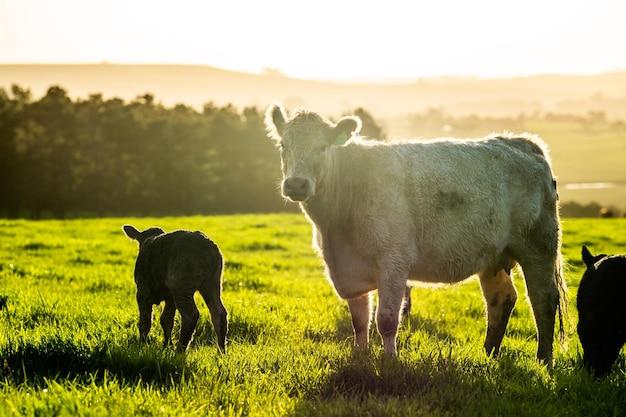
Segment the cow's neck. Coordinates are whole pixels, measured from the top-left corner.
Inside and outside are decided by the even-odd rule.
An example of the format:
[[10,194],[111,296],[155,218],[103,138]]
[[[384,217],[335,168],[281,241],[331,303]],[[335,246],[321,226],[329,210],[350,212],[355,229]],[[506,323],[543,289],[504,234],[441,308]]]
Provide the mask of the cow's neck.
[[324,234],[331,230],[348,226],[352,220],[355,191],[353,184],[354,175],[364,175],[354,171],[354,167],[360,165],[349,163],[353,158],[357,157],[355,149],[346,148],[337,148],[325,162],[322,175],[318,182],[316,194],[309,200],[301,205],[303,209],[316,225],[319,231]]

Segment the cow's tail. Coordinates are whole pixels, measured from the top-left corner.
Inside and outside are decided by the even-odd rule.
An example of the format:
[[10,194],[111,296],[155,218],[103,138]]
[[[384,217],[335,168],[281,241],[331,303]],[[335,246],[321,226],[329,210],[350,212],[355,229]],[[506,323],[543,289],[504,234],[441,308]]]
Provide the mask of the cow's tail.
[[559,326],[559,339],[562,343],[565,339],[566,333],[566,325],[568,317],[568,305],[567,286],[565,281],[563,272],[564,268],[561,254],[560,245],[557,257],[555,261],[555,282],[557,287],[558,301],[557,306]]
[[557,186],[557,182],[553,173],[549,187],[550,189],[551,199],[554,203],[554,211],[557,227],[557,246],[554,273],[555,284],[557,288],[557,293],[558,301],[557,306],[559,326],[559,341],[564,342],[567,330],[566,326],[568,321],[568,300],[567,285],[564,276],[564,264],[561,245],[562,241],[562,234],[560,222],[559,205],[559,198]]

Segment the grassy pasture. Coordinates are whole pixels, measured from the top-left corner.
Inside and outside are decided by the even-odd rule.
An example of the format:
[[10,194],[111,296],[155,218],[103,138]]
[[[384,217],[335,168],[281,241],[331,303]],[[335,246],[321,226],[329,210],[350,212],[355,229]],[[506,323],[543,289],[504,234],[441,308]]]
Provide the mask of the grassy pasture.
[[[613,373],[605,380],[595,380],[579,367],[581,350],[575,331],[577,317],[574,300],[581,274],[580,244],[589,244],[594,252],[626,252],[626,219],[586,220],[565,220],[563,253],[570,263],[566,276],[569,285],[570,311],[567,340],[556,347],[553,373],[533,360],[536,347],[534,326],[527,300],[521,296],[513,313],[499,360],[487,358],[481,349],[485,329],[484,308],[478,283],[474,278],[454,287],[416,288],[413,292],[413,312],[399,334],[399,360],[384,359],[379,338],[374,332],[371,356],[353,354],[351,325],[347,308],[324,279],[321,263],[310,248],[310,228],[301,215],[245,215],[240,216],[52,221],[0,221],[0,415],[202,415],[359,416],[502,415],[617,416],[626,414],[626,364],[622,356]],[[203,230],[219,243],[227,259],[223,297],[230,319],[230,346],[226,356],[218,353],[207,309],[198,296],[201,317],[192,349],[184,356],[160,350],[161,331],[155,320],[148,347],[137,344],[137,317],[132,270],[137,245],[125,238],[120,228],[127,221],[138,227],[159,225],[168,230],[183,228]],[[515,282],[521,295],[526,293],[520,271],[515,271]]]

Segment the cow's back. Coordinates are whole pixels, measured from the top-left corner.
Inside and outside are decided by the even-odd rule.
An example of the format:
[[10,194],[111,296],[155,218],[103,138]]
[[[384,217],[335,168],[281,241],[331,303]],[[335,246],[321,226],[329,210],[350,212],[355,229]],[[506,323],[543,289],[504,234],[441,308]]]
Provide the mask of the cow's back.
[[527,232],[539,218],[546,206],[555,205],[551,168],[539,144],[529,139],[521,137],[512,139],[495,137],[476,141],[449,141],[415,142],[394,145],[396,154],[403,159],[405,183],[402,189],[410,209],[413,234],[417,252],[415,268],[417,274],[442,280],[457,281],[490,266],[507,261],[501,256],[513,240]]
[[[529,231],[548,207],[555,211],[556,194],[553,188],[551,168],[539,145],[527,138],[507,139],[494,137],[475,141],[454,140],[416,141],[385,143],[357,140],[335,150],[320,195],[303,206],[318,230],[318,246],[323,249],[324,241],[344,242],[342,250],[351,249],[352,256],[342,255],[348,264],[358,261],[381,259],[388,252],[396,253],[411,264],[412,272],[419,280],[452,282],[461,280],[485,268],[496,266],[508,246]],[[333,258],[340,259],[325,248],[323,252],[328,265],[332,270]]]
[[477,215],[476,209],[494,208],[482,217],[489,223],[490,218],[489,214],[496,209],[501,213],[506,213],[519,225],[531,223],[537,218],[544,202],[553,204],[556,197],[550,164],[537,144],[525,138],[508,139],[497,137],[476,141],[441,141],[407,144],[407,149],[400,153],[404,155],[407,178],[412,182],[414,193],[410,198],[421,203],[422,214],[433,217],[437,215],[450,215],[457,219],[461,213]]

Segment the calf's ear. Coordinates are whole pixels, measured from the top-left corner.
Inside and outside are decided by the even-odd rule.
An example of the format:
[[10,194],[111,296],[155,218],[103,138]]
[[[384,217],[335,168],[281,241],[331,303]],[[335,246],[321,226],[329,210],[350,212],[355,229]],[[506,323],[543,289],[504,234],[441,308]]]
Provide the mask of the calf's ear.
[[331,135],[331,143],[338,145],[342,145],[354,134],[358,134],[361,129],[361,121],[359,117],[355,116],[348,116],[340,119],[332,130]]
[[282,105],[276,103],[271,105],[270,105],[266,111],[265,118],[265,124],[268,135],[272,140],[280,141],[283,132],[287,117]]
[[585,265],[589,268],[593,267],[593,266],[595,262],[595,258],[591,253],[586,246],[583,245],[582,250],[582,259]]
[[139,238],[141,234],[137,229],[130,225],[123,225],[123,230],[128,237],[134,240],[139,240]]

